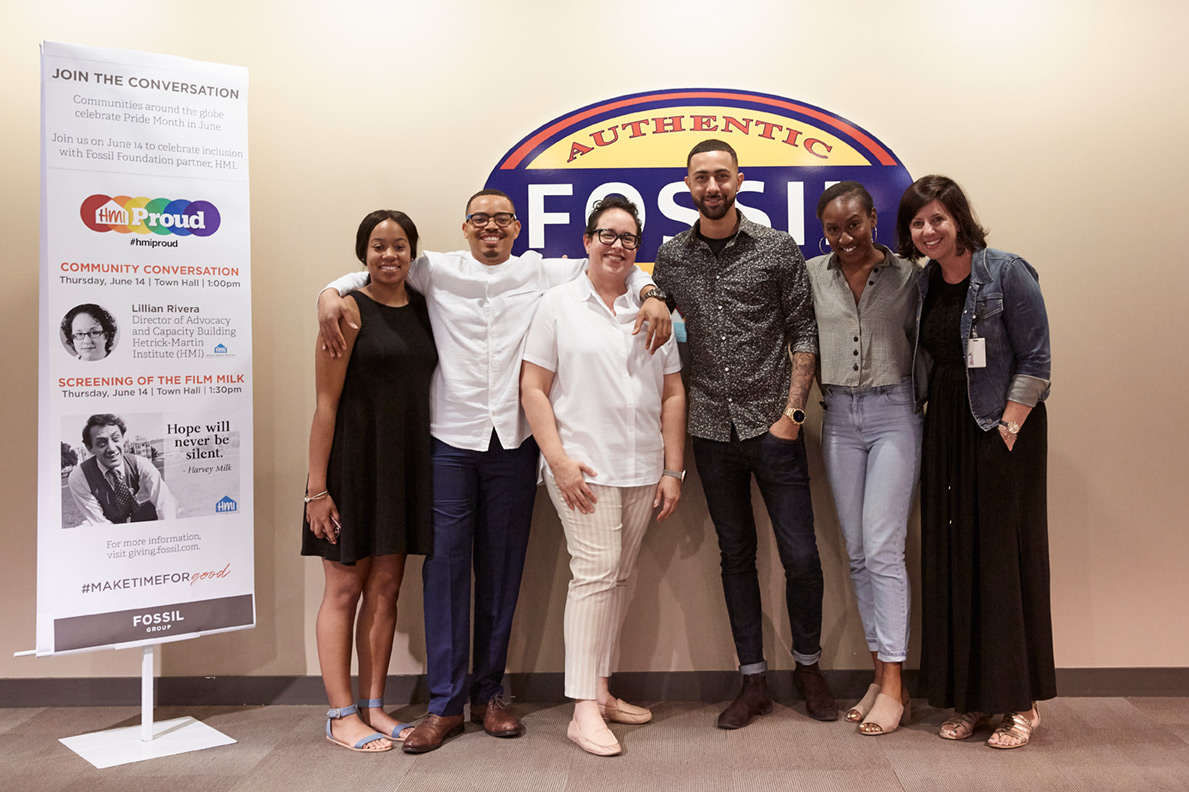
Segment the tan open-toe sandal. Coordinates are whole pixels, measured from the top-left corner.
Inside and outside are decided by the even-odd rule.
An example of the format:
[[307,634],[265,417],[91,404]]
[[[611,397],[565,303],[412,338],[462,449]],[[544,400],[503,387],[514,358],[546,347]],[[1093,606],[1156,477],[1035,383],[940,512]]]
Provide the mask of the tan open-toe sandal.
[[868,715],[875,703],[877,697],[882,689],[879,684],[872,683],[862,698],[845,714],[845,720],[852,723],[861,723]]
[[877,697],[874,705],[869,713],[858,729],[860,733],[869,736],[889,734],[894,731],[901,725],[905,725],[909,722],[911,714],[911,699],[902,703],[891,697],[881,693]]

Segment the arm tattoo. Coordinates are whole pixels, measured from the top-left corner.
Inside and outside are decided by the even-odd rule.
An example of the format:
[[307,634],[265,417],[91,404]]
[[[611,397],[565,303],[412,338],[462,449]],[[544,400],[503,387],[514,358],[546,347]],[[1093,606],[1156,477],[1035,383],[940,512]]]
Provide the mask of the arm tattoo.
[[804,408],[815,373],[816,354],[804,352],[797,352],[792,354],[792,371],[788,403],[798,407]]

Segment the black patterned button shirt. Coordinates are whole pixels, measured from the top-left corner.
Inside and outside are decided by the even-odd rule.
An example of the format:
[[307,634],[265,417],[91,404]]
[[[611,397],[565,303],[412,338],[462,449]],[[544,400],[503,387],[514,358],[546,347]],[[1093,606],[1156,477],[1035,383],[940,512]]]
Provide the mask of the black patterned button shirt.
[[812,295],[801,250],[791,235],[750,222],[739,212],[739,231],[717,257],[697,235],[700,221],[659,248],[652,277],[658,286],[674,298],[686,322],[691,361],[690,374],[689,431],[694,437],[723,442],[729,441],[732,423],[740,440],[762,435],[779,419],[787,403],[791,376],[790,352],[816,353],[817,334]]

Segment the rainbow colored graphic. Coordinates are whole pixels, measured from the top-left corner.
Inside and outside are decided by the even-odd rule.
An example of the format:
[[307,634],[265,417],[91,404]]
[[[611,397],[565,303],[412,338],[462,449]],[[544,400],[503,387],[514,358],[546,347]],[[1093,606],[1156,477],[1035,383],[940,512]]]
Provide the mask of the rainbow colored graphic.
[[215,233],[221,224],[221,217],[217,208],[210,202],[166,199],[95,194],[85,199],[80,206],[80,215],[83,223],[93,231],[144,234],[208,237]]

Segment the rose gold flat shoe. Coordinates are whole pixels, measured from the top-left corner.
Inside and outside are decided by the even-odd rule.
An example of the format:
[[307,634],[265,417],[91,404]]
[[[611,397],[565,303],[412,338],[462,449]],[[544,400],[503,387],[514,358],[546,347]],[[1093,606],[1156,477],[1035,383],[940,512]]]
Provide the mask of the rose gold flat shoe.
[[987,741],[989,747],[1000,749],[1012,749],[1022,747],[1028,744],[1033,733],[1038,728],[1040,721],[1038,707],[1034,701],[1032,711],[1036,715],[1031,719],[1026,712],[1013,712],[1005,713],[1002,722]]
[[966,713],[956,713],[941,725],[938,734],[941,738],[949,740],[965,740],[972,736],[976,729],[990,717],[985,713],[975,711]]
[[627,724],[641,724],[649,722],[652,718],[652,712],[646,708],[634,705],[617,698],[606,706],[600,705],[598,710],[605,721]]
[[594,755],[603,756],[612,756],[622,753],[622,748],[612,733],[604,726],[596,732],[591,734],[585,733],[575,720],[571,720],[567,729],[567,737],[585,751]]

